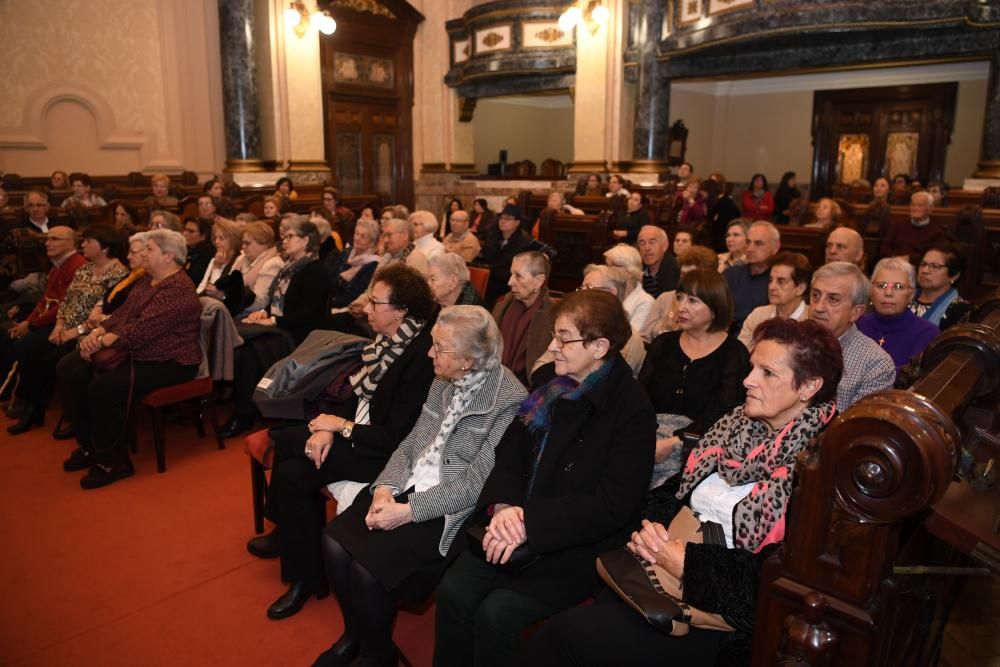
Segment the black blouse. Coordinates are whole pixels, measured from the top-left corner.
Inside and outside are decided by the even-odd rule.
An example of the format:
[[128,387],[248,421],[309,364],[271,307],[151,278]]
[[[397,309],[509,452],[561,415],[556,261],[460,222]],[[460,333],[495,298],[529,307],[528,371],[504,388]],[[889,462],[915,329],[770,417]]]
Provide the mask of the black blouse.
[[718,348],[706,356],[693,361],[689,359],[680,346],[680,330],[660,334],[650,345],[638,381],[648,394],[657,413],[682,414],[692,419],[693,423],[686,429],[702,435],[724,414],[745,400],[745,389],[742,384],[750,369],[748,349],[730,334]]

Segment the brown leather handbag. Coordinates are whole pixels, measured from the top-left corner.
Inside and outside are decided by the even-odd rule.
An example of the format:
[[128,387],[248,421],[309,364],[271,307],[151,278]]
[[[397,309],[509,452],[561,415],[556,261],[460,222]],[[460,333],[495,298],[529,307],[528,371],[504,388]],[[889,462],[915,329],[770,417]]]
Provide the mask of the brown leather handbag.
[[95,368],[100,371],[105,371],[113,369],[129,361],[130,357],[130,351],[124,348],[111,346],[101,349],[91,355],[91,362]]

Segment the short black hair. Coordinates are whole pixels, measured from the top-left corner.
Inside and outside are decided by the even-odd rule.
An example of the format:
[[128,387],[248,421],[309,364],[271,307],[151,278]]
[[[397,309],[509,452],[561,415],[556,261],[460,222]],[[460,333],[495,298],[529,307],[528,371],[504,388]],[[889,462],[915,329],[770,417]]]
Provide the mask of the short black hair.
[[399,309],[405,309],[408,316],[420,321],[426,322],[433,316],[436,306],[433,295],[425,277],[418,271],[403,262],[396,262],[378,270],[373,277],[371,284],[381,282],[388,286],[390,293],[390,301],[392,306]]

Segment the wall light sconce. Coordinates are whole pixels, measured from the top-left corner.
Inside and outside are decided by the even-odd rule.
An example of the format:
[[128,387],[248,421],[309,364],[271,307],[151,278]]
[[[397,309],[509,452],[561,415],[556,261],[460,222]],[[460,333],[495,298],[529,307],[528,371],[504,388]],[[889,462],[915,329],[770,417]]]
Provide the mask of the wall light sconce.
[[337,29],[337,23],[327,11],[318,11],[310,12],[302,0],[295,0],[284,13],[285,24],[291,28],[299,38],[303,38],[311,27],[326,35],[332,35]]
[[584,22],[593,36],[601,27],[607,23],[609,16],[609,9],[602,4],[602,0],[579,0],[579,4],[572,5],[563,12],[558,21],[559,28],[567,32]]

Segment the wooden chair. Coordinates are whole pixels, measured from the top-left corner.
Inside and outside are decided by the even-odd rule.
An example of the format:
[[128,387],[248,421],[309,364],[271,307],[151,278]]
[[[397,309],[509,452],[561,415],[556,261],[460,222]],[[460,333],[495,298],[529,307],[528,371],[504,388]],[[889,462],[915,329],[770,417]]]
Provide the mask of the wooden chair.
[[470,281],[481,297],[485,298],[486,289],[490,274],[490,269],[487,267],[473,266],[467,266],[470,274]]
[[[169,406],[195,400],[199,401],[199,410],[195,421],[197,433],[201,439],[205,437],[204,420],[208,420],[219,449],[225,449],[224,441],[219,434],[214,404],[214,383],[210,375],[194,379],[190,381],[152,391],[142,399],[141,404],[148,409],[151,414],[158,473],[166,472],[164,426],[164,409]],[[135,440],[133,435],[133,452]]]

